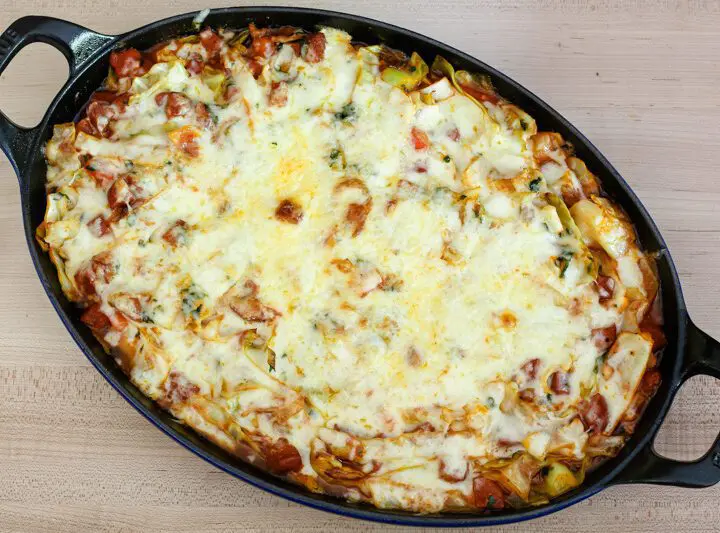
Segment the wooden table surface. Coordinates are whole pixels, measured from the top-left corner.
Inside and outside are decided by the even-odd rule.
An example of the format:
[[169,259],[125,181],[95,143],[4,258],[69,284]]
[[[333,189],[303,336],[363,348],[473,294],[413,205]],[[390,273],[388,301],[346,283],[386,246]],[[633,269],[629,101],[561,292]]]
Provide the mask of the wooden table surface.
[[[293,0],[292,4],[349,11],[407,27],[455,46],[499,68],[549,102],[590,138],[624,175],[655,218],[674,256],[692,316],[701,327],[720,339],[720,245],[720,129],[720,1],[627,0],[425,0],[395,3],[383,0],[365,2]],[[270,530],[285,531],[380,530],[386,527],[342,518],[289,503],[251,487],[215,469],[168,439],[124,402],[88,363],[62,326],[38,282],[24,243],[17,183],[8,162],[0,156],[0,295],[0,411],[0,531],[131,531]],[[538,531],[659,532],[720,531],[720,486],[703,490],[648,486],[625,486],[607,490],[565,511],[533,522],[496,529],[503,532]],[[156,4],[148,0],[2,0],[0,29],[22,15],[39,14],[65,18],[105,33],[120,33],[163,17],[204,7],[188,0],[172,0]],[[35,124],[68,73],[62,54],[38,43],[21,52],[0,81],[0,108],[24,126]],[[681,391],[656,443],[658,450],[679,460],[698,457],[707,449],[720,427],[720,386],[711,378],[695,378]]]

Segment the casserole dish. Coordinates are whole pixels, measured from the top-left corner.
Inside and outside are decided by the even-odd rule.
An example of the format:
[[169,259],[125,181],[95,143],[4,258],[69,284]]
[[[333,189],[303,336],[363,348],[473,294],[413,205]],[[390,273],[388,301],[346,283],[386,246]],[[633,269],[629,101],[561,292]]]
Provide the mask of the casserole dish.
[[[577,147],[577,153],[602,175],[608,193],[622,205],[636,223],[640,238],[647,250],[657,252],[659,274],[665,286],[663,296],[669,345],[661,368],[664,384],[651,404],[634,437],[620,455],[590,475],[585,485],[541,509],[487,517],[441,515],[417,517],[401,513],[369,511],[357,506],[325,501],[320,497],[303,494],[279,481],[257,473],[251,468],[237,463],[176,425],[140,395],[123,377],[82,327],[71,330],[93,362],[130,401],[164,429],[205,457],[239,476],[275,492],[308,504],[361,517],[403,523],[467,525],[526,518],[560,508],[600,489],[612,480],[671,482],[702,486],[717,480],[713,464],[718,461],[712,454],[690,464],[677,463],[657,457],[650,448],[643,452],[660,424],[674,392],[687,377],[701,371],[717,374],[717,349],[709,339],[694,328],[687,318],[671,261],[655,228],[637,201],[614,171],[578,133],[540,101],[491,69],[437,43],[381,24],[370,23],[363,19],[318,12],[287,10],[251,10],[223,10],[212,15],[206,22],[211,25],[241,26],[252,20],[260,24],[297,24],[309,27],[319,24],[340,27],[366,43],[381,40],[391,47],[416,50],[430,56],[440,52],[457,66],[489,74],[501,93],[531,112],[543,127],[560,132]],[[192,20],[190,15],[159,23],[117,39],[102,36],[56,20],[22,18],[5,35],[10,37],[3,64],[23,45],[34,40],[44,40],[60,47],[70,57],[73,78],[56,100],[40,127],[23,131],[8,122],[3,122],[4,147],[21,178],[26,229],[36,226],[43,210],[42,191],[44,163],[39,147],[49,137],[45,130],[47,124],[71,119],[79,106],[102,79],[102,71],[96,67],[106,65],[106,55],[112,48],[126,46],[144,48],[172,36],[190,32]],[[61,298],[45,259],[31,243],[32,252],[43,281],[66,324],[75,321],[68,302]],[[638,454],[646,455],[640,463],[630,462]]]

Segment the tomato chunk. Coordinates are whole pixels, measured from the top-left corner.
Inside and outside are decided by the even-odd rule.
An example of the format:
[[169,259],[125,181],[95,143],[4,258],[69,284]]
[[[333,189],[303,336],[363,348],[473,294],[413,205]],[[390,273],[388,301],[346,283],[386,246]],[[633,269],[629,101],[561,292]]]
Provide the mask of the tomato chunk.
[[184,402],[199,392],[200,388],[196,385],[188,381],[184,375],[176,371],[171,371],[164,383],[165,397],[160,403],[168,406],[177,403]]
[[608,301],[613,297],[615,284],[615,280],[611,277],[602,275],[598,275],[596,282],[596,286],[600,303],[604,303]]
[[132,47],[121,51],[113,51],[110,56],[110,64],[119,77],[140,76],[146,73],[150,66],[144,61],[140,52]]
[[324,59],[324,56],[326,44],[326,39],[323,33],[317,32],[319,33],[310,34],[307,38],[307,49],[305,59],[310,63],[318,63]]
[[173,247],[175,247],[180,244],[184,244],[187,238],[188,224],[182,220],[177,220],[162,236],[163,240]]
[[468,94],[480,102],[489,102],[493,104],[497,104],[499,100],[498,96],[496,94],[483,90],[478,87],[465,84],[467,85],[462,85],[462,89]]
[[540,359],[535,358],[526,362],[521,368],[524,373],[531,379],[535,379],[540,363]]
[[269,94],[269,105],[277,107],[281,107],[285,106],[288,100],[288,85],[284,80],[279,82],[273,82],[271,85],[271,90]]
[[617,334],[616,325],[612,325],[604,328],[597,328],[592,330],[591,333],[595,346],[600,350],[604,352],[610,348],[616,340]]
[[158,106],[165,108],[166,117],[169,119],[186,115],[191,110],[191,102],[189,98],[182,93],[174,92],[161,92],[156,95],[155,100]]
[[590,399],[582,402],[579,406],[579,412],[581,420],[586,428],[593,433],[602,433],[606,428],[608,421],[608,407],[605,399],[600,393],[595,393]]
[[270,471],[276,474],[285,474],[289,472],[296,472],[302,469],[303,464],[302,459],[297,449],[284,438],[280,438],[272,444],[264,446],[264,453],[267,466]]
[[430,141],[428,135],[423,131],[417,128],[413,127],[411,131],[411,138],[413,145],[416,150],[423,150],[427,149],[430,145]]
[[81,317],[81,321],[93,330],[102,333],[107,332],[111,327],[111,321],[100,309],[100,304],[93,304],[85,310]]
[[569,383],[569,378],[567,373],[562,371],[556,371],[549,377],[550,381],[549,386],[552,391],[557,394],[567,394],[570,392]]
[[209,57],[213,57],[219,54],[220,50],[222,46],[222,38],[217,35],[211,28],[205,28],[199,35],[201,43],[207,52]]
[[505,505],[505,497],[501,488],[496,482],[486,478],[480,477],[476,477],[473,481],[473,502],[476,507],[487,509],[502,509]]
[[87,226],[96,237],[103,237],[111,232],[111,227],[109,222],[102,215],[98,215],[90,221],[88,222]]

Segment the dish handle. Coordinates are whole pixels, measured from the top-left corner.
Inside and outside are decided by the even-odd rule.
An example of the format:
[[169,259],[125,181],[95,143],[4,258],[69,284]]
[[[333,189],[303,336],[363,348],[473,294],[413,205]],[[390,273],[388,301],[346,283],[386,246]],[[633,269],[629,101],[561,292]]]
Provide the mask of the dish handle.
[[[69,63],[69,74],[72,78],[91,57],[105,45],[114,40],[115,37],[104,35],[67,21],[43,16],[27,16],[14,21],[0,36],[0,75],[19,51],[29,44],[36,42],[43,42],[51,45],[63,53]],[[40,130],[39,126],[28,128],[17,125],[0,110],[0,147],[8,158],[19,179],[27,165],[31,147],[35,145],[35,138]]]
[[[616,479],[614,483],[643,483],[671,485],[693,488],[711,487],[720,481],[720,434],[711,447],[700,459],[692,461],[678,461],[661,456],[654,450],[654,438],[645,445]],[[720,343],[701,330],[688,318],[687,323],[687,335],[684,367],[681,372],[679,383],[672,392],[673,395],[690,377],[702,374],[720,379]]]

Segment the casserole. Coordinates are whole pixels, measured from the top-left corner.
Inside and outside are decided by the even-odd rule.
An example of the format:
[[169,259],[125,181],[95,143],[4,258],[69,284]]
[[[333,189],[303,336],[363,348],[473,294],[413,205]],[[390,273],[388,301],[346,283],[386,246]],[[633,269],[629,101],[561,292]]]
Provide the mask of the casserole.
[[[632,219],[636,222],[640,237],[647,249],[652,250],[657,249],[661,252],[658,261],[658,266],[665,290],[663,294],[666,313],[667,328],[670,346],[662,365],[664,385],[660,389],[659,396],[665,396],[660,408],[663,414],[668,401],[678,382],[671,369],[673,364],[678,365],[682,362],[682,349],[679,348],[685,332],[684,325],[686,321],[680,296],[678,291],[670,290],[676,288],[676,281],[673,275],[672,266],[662,247],[662,242],[654,232],[654,228],[650,222],[646,225],[641,222],[642,208],[623,196],[624,183],[615,183],[606,176],[602,176],[608,192],[616,198],[630,214]],[[524,98],[518,91],[518,96],[512,96],[511,91],[517,88],[488,69],[484,69],[486,72],[490,72],[500,93],[507,96],[513,101],[518,103],[533,114],[543,126],[558,130],[568,138],[576,145],[578,153],[592,168],[597,169],[601,168],[601,160],[593,160],[595,153],[591,148],[584,144],[582,139],[573,135],[573,130],[568,127],[560,120],[553,122],[542,115],[548,111],[539,103],[528,96]],[[649,433],[642,435],[643,430],[648,431],[649,427],[654,429],[658,426],[648,426],[648,417],[652,416],[653,405],[658,405],[658,397],[656,397],[651,404],[646,416],[642,421],[635,438],[619,456],[589,477],[586,489],[599,487],[601,483],[592,483],[593,477],[597,482],[599,473],[605,472],[606,476],[610,475],[609,467],[619,461],[627,460],[628,449],[633,449],[637,454],[638,446],[647,441]],[[420,50],[424,47],[431,58],[434,51],[442,50],[445,55],[451,55],[449,50],[441,48],[433,48],[429,42],[419,42],[415,44],[407,44],[395,38],[394,43],[391,35],[386,35],[388,43],[398,48]],[[291,20],[278,16],[271,22],[288,23],[299,23],[310,27],[319,22],[336,26],[344,24],[352,26],[351,22],[347,21],[343,23],[331,21],[326,22],[327,19],[317,18],[306,23],[301,19]],[[691,329],[690,342],[706,341],[708,339]],[[359,28],[347,28],[356,36],[363,40],[372,42],[373,38],[364,38]],[[453,63],[462,65],[463,59],[467,59],[456,53],[450,58]],[[219,21],[230,26],[240,25],[228,19],[230,14],[225,13],[226,17]],[[483,70],[482,65],[467,66],[468,70]],[[71,117],[57,115],[52,121],[57,122]],[[561,502],[565,502],[572,499],[572,493],[577,497],[578,492],[570,493]],[[459,524],[468,519],[464,517],[451,518]],[[98,85],[98,81],[88,83],[87,90],[91,89]],[[491,521],[502,517],[487,517],[485,521]],[[692,372],[697,370],[701,367],[695,366],[686,372]],[[381,28],[379,33],[387,33],[387,28]],[[84,101],[87,94],[79,96],[79,100]],[[131,44],[142,47],[144,45],[134,42]],[[14,140],[21,140],[21,132]],[[264,23],[263,18],[258,18],[258,23]],[[22,155],[22,153],[15,150],[15,155]],[[523,512],[517,513],[518,517],[523,516]],[[111,367],[106,367],[106,371],[112,371]],[[13,128],[8,123],[5,128]],[[668,381],[674,384],[668,387]],[[677,353],[672,353],[674,346]],[[48,137],[44,136],[40,143]],[[707,457],[703,465],[708,463]],[[481,517],[474,520],[482,521]],[[58,24],[52,21],[48,24]],[[38,162],[42,167],[42,160]],[[546,508],[553,508],[552,504]],[[16,162],[22,158],[16,158]],[[31,163],[27,159],[25,163]],[[147,42],[144,46],[152,43]],[[77,37],[74,42],[78,42]],[[47,123],[47,118],[43,123]],[[21,166],[24,161],[20,161]],[[79,87],[76,83],[75,88]],[[656,424],[660,422],[656,420]]]

